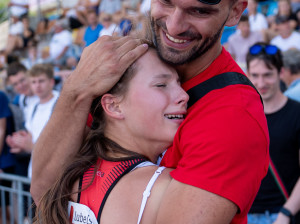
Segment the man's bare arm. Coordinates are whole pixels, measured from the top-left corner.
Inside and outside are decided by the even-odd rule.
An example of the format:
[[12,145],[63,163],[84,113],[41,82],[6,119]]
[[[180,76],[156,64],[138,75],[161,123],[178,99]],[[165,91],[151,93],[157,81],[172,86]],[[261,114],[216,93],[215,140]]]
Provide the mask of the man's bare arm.
[[64,165],[71,161],[78,150],[82,142],[89,110],[93,99],[106,92],[117,82],[128,67],[131,64],[139,57],[147,51],[147,45],[141,45],[140,40],[135,39],[128,37],[123,38],[104,36],[85,49],[83,53],[80,61],[76,69],[66,81],[52,115],[49,121],[40,136],[34,147],[33,158],[33,171],[31,189],[31,193],[37,205],[41,197],[55,181],[59,172],[62,172]]
[[183,223],[188,224],[226,224],[230,223],[232,219],[238,211],[238,207],[232,202],[224,198],[212,193],[193,186],[182,183],[177,181],[173,179],[170,184],[162,200],[157,219],[157,224],[179,224]]

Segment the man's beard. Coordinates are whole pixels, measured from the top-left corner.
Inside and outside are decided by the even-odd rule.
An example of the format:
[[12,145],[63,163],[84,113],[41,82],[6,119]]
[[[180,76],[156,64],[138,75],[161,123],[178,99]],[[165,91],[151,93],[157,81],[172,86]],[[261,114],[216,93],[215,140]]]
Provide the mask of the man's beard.
[[[200,57],[205,54],[208,50],[214,46],[219,39],[225,25],[226,19],[218,30],[214,35],[210,37],[205,39],[201,45],[197,45],[188,51],[182,51],[169,47],[163,45],[159,32],[160,27],[167,31],[166,25],[160,20],[155,21],[151,17],[151,27],[153,38],[154,43],[157,48],[158,54],[163,61],[172,65],[182,65],[190,62]],[[202,35],[198,33],[194,33],[189,31],[187,31],[176,36],[180,37],[184,37],[193,40],[197,40],[199,43],[203,39]]]

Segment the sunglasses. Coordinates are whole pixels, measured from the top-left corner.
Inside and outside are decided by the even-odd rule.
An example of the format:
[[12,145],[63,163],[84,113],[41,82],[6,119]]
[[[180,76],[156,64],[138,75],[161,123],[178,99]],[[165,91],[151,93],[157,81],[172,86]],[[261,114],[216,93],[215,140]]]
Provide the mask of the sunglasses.
[[249,51],[251,55],[257,55],[263,52],[269,55],[274,55],[278,52],[278,48],[276,46],[272,45],[266,45],[257,44],[253,45],[253,46],[249,48]]
[[221,0],[197,0],[205,4],[214,5],[220,3]]

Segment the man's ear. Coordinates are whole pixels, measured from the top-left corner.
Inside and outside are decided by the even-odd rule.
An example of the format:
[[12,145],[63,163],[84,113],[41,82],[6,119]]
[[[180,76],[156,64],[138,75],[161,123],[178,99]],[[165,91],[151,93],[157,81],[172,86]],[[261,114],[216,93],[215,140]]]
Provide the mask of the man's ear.
[[230,12],[230,13],[226,22],[225,25],[231,27],[237,25],[239,21],[242,14],[247,7],[248,1],[249,0],[229,0],[231,1],[235,1],[231,7]]
[[124,117],[124,116],[121,109],[119,104],[120,102],[120,101],[119,97],[117,97],[111,94],[106,94],[102,96],[101,100],[101,104],[103,108],[103,109],[108,116],[117,119],[123,119]]

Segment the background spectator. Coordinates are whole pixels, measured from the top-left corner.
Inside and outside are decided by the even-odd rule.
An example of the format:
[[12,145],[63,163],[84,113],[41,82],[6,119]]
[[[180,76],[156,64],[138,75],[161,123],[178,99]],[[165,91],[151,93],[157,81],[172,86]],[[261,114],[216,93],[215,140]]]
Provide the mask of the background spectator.
[[[34,106],[30,112],[30,118],[26,121],[25,126],[27,131],[20,131],[14,134],[12,141],[15,147],[15,153],[25,152],[30,153],[32,152],[33,146],[50,117],[52,113],[54,107],[59,94],[58,92],[53,90],[54,84],[54,76],[53,69],[50,65],[42,64],[38,64],[34,66],[28,72],[30,79],[31,87],[34,94],[39,98],[39,102],[36,104]],[[28,172],[28,177],[31,177],[31,163],[29,163]]]
[[268,22],[265,16],[257,11],[258,5],[258,0],[248,0],[248,11],[250,27],[251,31],[262,31],[262,32],[267,29],[268,29]]
[[70,48],[72,44],[72,37],[71,33],[66,29],[68,28],[66,20],[60,19],[62,20],[57,20],[54,26],[54,34],[51,39],[49,45],[49,59],[46,61],[52,63],[57,66],[61,66],[65,64],[66,62],[68,51]]
[[250,46],[257,42],[259,42],[263,41],[263,37],[261,32],[256,31],[252,31],[250,30],[250,26],[248,18],[248,16],[244,15],[243,15],[240,20],[237,27],[237,31],[233,35],[229,37],[227,45],[227,48],[229,52],[235,60],[245,72],[246,70],[246,56],[248,52]]
[[285,51],[292,48],[300,49],[300,34],[292,29],[290,23],[289,18],[286,16],[277,16],[275,20],[277,27],[279,35],[278,35],[272,39],[270,43],[277,46],[280,50],[284,52]]
[[109,14],[111,15],[120,14],[122,9],[122,5],[121,0],[103,0],[100,2],[99,9],[99,14],[101,15],[103,13]]
[[92,9],[93,10],[89,10],[87,14],[87,22],[88,26],[86,28],[84,35],[84,46],[88,46],[98,39],[100,31],[103,29],[103,25],[99,23],[98,22],[98,17],[95,11]]
[[29,5],[29,1],[27,0],[10,0],[8,6],[10,10],[11,15],[18,17],[21,17],[27,14],[28,14]]
[[121,36],[121,30],[119,26],[113,22],[113,18],[112,15],[108,14],[102,13],[100,17],[102,19],[100,20],[103,26],[103,27],[99,33],[99,37],[103,36],[104,35],[110,35],[110,36],[114,35]]
[[287,223],[299,223],[299,218],[294,222],[293,217],[297,214],[300,209],[300,169],[299,160],[300,138],[300,103],[287,98],[280,90],[280,72],[283,65],[281,52],[276,46],[260,43],[251,47],[247,56],[247,60],[248,76],[261,95],[264,105],[264,111],[267,119],[270,139],[270,166],[267,175],[262,181],[259,191],[250,210],[248,217],[248,223],[254,224],[267,223],[282,224]]
[[300,51],[296,49],[291,49],[283,53],[283,66],[281,74],[281,79],[284,81],[288,88],[287,89],[284,93],[286,96],[292,99],[300,102]]
[[[12,130],[13,126],[12,114],[9,108],[9,101],[7,97],[4,92],[0,91],[0,173],[2,173],[13,174],[15,170],[16,160],[15,161],[15,157],[11,152],[10,154],[10,149],[8,145],[6,144],[5,139],[7,135],[12,133],[13,129]],[[2,219],[2,213],[3,209],[6,213],[6,217],[8,221],[10,219],[10,215],[8,207],[9,205],[9,196],[8,192],[4,194],[5,200],[5,208],[1,209],[2,205],[0,202],[0,216]],[[11,187],[11,182],[9,181],[1,180],[0,178],[0,184],[3,186],[7,187]],[[0,201],[3,196],[0,193]]]

